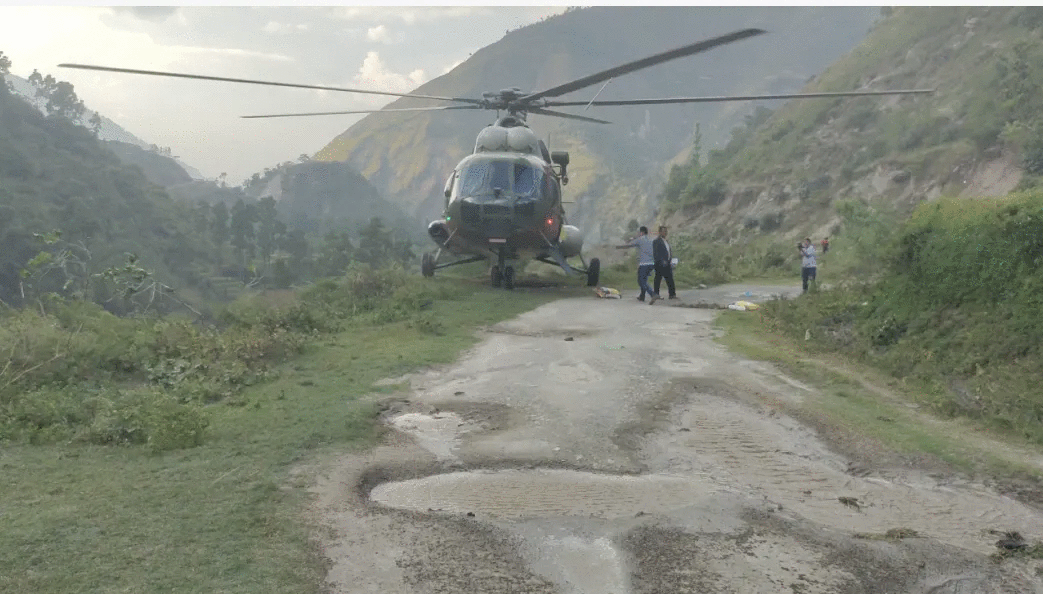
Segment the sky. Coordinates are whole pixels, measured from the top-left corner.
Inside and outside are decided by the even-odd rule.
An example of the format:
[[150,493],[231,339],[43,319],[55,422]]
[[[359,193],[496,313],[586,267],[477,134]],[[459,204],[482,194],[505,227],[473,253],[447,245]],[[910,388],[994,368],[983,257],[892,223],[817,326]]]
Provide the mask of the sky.
[[269,6],[35,6],[11,4],[0,6],[0,50],[12,61],[11,73],[26,79],[34,69],[71,83],[87,108],[111,119],[142,140],[166,148],[210,179],[226,173],[228,184],[237,184],[266,168],[316,152],[362,117],[357,115],[300,118],[240,119],[242,115],[379,108],[395,98],[389,97],[65,69],[62,62],[377,90],[405,93],[449,71],[475,51],[502,38],[505,32],[564,11],[564,6],[331,6],[291,7]]

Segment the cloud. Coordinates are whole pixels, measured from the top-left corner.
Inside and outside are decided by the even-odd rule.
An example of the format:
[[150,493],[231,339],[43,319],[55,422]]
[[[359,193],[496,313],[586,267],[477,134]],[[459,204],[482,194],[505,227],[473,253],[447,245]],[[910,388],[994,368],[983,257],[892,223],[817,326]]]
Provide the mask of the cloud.
[[128,13],[137,18],[148,21],[157,23],[162,22],[179,11],[179,7],[171,6],[136,6],[134,7],[115,7],[115,12]]
[[247,58],[260,59],[268,61],[283,62],[293,62],[294,58],[281,54],[256,51],[237,48],[218,48],[191,46],[167,46],[174,50],[189,54],[208,54],[217,56],[237,58]]
[[445,74],[450,72],[458,66],[464,62],[464,60],[458,60],[443,69],[442,74]]
[[286,31],[290,26],[274,21],[269,21],[262,29],[263,32],[268,33],[278,33]]
[[273,20],[268,22],[263,26],[262,31],[266,33],[278,33],[283,34],[292,33],[300,31],[309,31],[309,25],[305,23],[294,24],[282,23]]
[[353,81],[367,89],[400,93],[408,93],[426,81],[425,72],[421,69],[414,70],[408,74],[397,73],[387,68],[380,58],[378,52],[369,51]]
[[370,20],[381,21],[395,19],[407,24],[414,24],[420,22],[429,22],[449,18],[461,18],[491,14],[496,9],[491,7],[471,6],[425,7],[408,8],[399,6],[394,7],[337,7],[332,10],[332,15],[336,18],[344,20]]
[[387,27],[382,25],[381,25],[367,29],[367,39],[372,42],[387,43],[391,43],[391,37]]

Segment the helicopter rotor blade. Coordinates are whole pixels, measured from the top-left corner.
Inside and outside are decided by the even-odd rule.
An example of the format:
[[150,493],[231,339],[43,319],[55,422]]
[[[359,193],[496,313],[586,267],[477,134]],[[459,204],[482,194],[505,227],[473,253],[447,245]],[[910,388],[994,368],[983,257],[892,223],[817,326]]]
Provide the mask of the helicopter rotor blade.
[[571,92],[641,69],[679,58],[702,52],[730,43],[765,33],[763,29],[749,28],[728,34],[702,41],[661,53],[625,64],[572,81],[544,91],[524,96],[517,100],[522,103],[533,101],[546,97],[556,97]]
[[483,104],[481,99],[445,97],[418,94],[400,93],[319,85],[312,85],[215,76],[170,72],[121,68],[102,66],[67,63],[62,63],[57,67],[110,72],[205,80],[284,87],[298,88],[388,96],[453,101],[477,104]]
[[356,114],[376,114],[392,112],[408,112],[431,111],[458,110],[465,110],[482,109],[481,105],[468,105],[464,106],[447,106],[415,108],[399,108],[368,110],[355,110],[322,112],[300,113],[275,114],[253,115],[240,116],[240,118],[248,119],[265,118],[300,117],[307,116],[322,116]]
[[736,96],[720,96],[661,98],[626,100],[588,101],[575,101],[571,102],[559,101],[549,101],[545,105],[558,107],[563,106],[614,106],[671,104],[714,102],[747,101],[802,98],[844,97],[913,94],[924,94],[933,93],[936,89],[910,89],[904,90],[832,92],[787,94]]
[[610,124],[611,122],[594,118],[561,112],[543,109],[541,108],[529,108],[525,111],[532,114],[535,114],[572,119],[593,123],[604,124]]

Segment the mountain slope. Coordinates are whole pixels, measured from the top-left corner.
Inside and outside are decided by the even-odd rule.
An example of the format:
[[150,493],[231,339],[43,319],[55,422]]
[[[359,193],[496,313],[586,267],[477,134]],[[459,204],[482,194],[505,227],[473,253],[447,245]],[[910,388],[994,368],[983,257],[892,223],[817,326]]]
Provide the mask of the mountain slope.
[[1022,179],[1025,169],[1043,174],[1043,118],[1043,42],[1040,37],[1043,13],[1038,7],[899,8],[874,28],[863,43],[809,84],[805,91],[834,90],[863,85],[886,85],[893,88],[937,88],[932,96],[791,102],[733,138],[725,150],[710,154],[708,166],[691,172],[690,179],[711,172],[730,186],[726,198],[717,205],[688,193],[666,208],[676,211],[672,220],[695,231],[731,238],[758,233],[751,228],[757,220],[783,220],[779,231],[826,236],[838,228],[837,201],[851,199],[875,201],[908,212],[916,203],[944,196],[1000,196],[1033,178]]
[[[94,275],[109,267],[123,265],[126,253],[137,253],[143,265],[156,271],[156,277],[176,285],[171,277],[191,278],[197,268],[211,263],[204,237],[193,228],[190,210],[170,199],[161,189],[148,181],[138,168],[125,165],[90,131],[59,116],[45,116],[0,84],[0,301],[16,306],[26,299],[52,292],[64,294],[102,290]],[[43,241],[53,231],[60,231],[60,240]],[[97,293],[85,297],[105,300],[112,295]]]
[[247,195],[258,199],[270,196],[276,200],[277,210],[291,227],[320,235],[332,230],[344,230],[353,236],[374,217],[380,218],[387,226],[415,239],[421,239],[422,227],[401,208],[382,198],[379,193],[360,173],[347,163],[312,161],[288,164],[269,170],[266,176],[257,178],[245,188]]
[[[418,93],[469,97],[511,86],[539,90],[668,49],[751,26],[766,28],[771,34],[627,75],[611,81],[597,97],[605,100],[665,96],[742,94],[796,91],[808,78],[859,43],[879,11],[871,8],[597,7],[572,11],[509,33],[501,41],[482,49],[451,72],[420,87]],[[664,164],[689,146],[697,122],[708,147],[726,140],[729,129],[752,108],[748,103],[677,106],[594,108],[583,113],[612,121],[613,125],[601,126],[533,115],[529,118],[534,130],[555,150],[568,150],[573,154],[566,199],[576,201],[569,211],[571,221],[582,225],[590,240],[616,237],[630,218],[649,220],[654,214],[656,196],[664,178]],[[461,158],[472,151],[476,133],[495,118],[491,112],[453,112],[369,115],[337,137],[315,157],[326,161],[346,161],[358,169],[388,198],[419,217],[429,219],[440,215],[444,180]],[[575,100],[592,99],[600,87],[594,87],[562,97]],[[432,103],[402,98],[388,107],[426,106]]]
[[[137,137],[112,120],[87,108],[78,122],[86,127],[90,119],[96,114],[101,118],[101,124],[98,133],[98,138],[103,141],[128,144],[147,150],[155,147]],[[36,88],[27,80],[12,74],[2,76],[10,83],[13,93],[27,101],[46,115],[45,101],[36,95]],[[169,157],[193,179],[202,179],[203,175],[199,171],[175,157]],[[126,156],[133,156],[136,160],[138,155],[127,149],[116,144],[113,149],[122,159]]]

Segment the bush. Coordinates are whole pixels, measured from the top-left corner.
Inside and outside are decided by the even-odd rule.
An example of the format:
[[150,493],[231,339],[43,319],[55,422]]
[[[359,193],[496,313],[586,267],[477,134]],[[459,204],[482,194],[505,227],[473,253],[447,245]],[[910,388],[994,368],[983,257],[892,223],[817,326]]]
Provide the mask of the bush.
[[232,397],[244,387],[266,379],[273,365],[299,352],[316,334],[340,330],[350,323],[404,322],[422,332],[440,334],[445,326],[428,309],[436,299],[453,296],[460,289],[426,281],[399,268],[379,269],[353,264],[344,277],[324,280],[300,292],[294,299],[277,302],[253,295],[229,305],[220,316],[222,327],[204,327],[191,321],[170,316],[159,318],[117,318],[91,303],[43,299],[44,310],[0,310],[0,441],[47,443],[78,438],[96,444],[142,445],[155,452],[198,445],[208,424],[203,406]]
[[202,444],[205,430],[208,425],[208,420],[204,412],[198,406],[180,403],[168,395],[154,391],[141,390],[118,393],[113,399],[104,399],[84,436],[90,443],[116,445],[146,444],[150,451],[157,452],[194,447]]
[[[777,301],[766,304],[762,310],[772,323],[811,349],[843,349],[847,354],[869,361],[895,375],[931,387],[919,396],[941,413],[973,416],[1043,444],[1043,400],[1037,382],[1043,371],[1043,350],[1038,339],[1043,330],[1043,211],[1043,191],[1037,190],[997,200],[942,201],[921,205],[881,252],[883,279],[874,285],[842,287],[804,296],[792,302]],[[804,333],[810,329],[813,341],[803,342]]]

